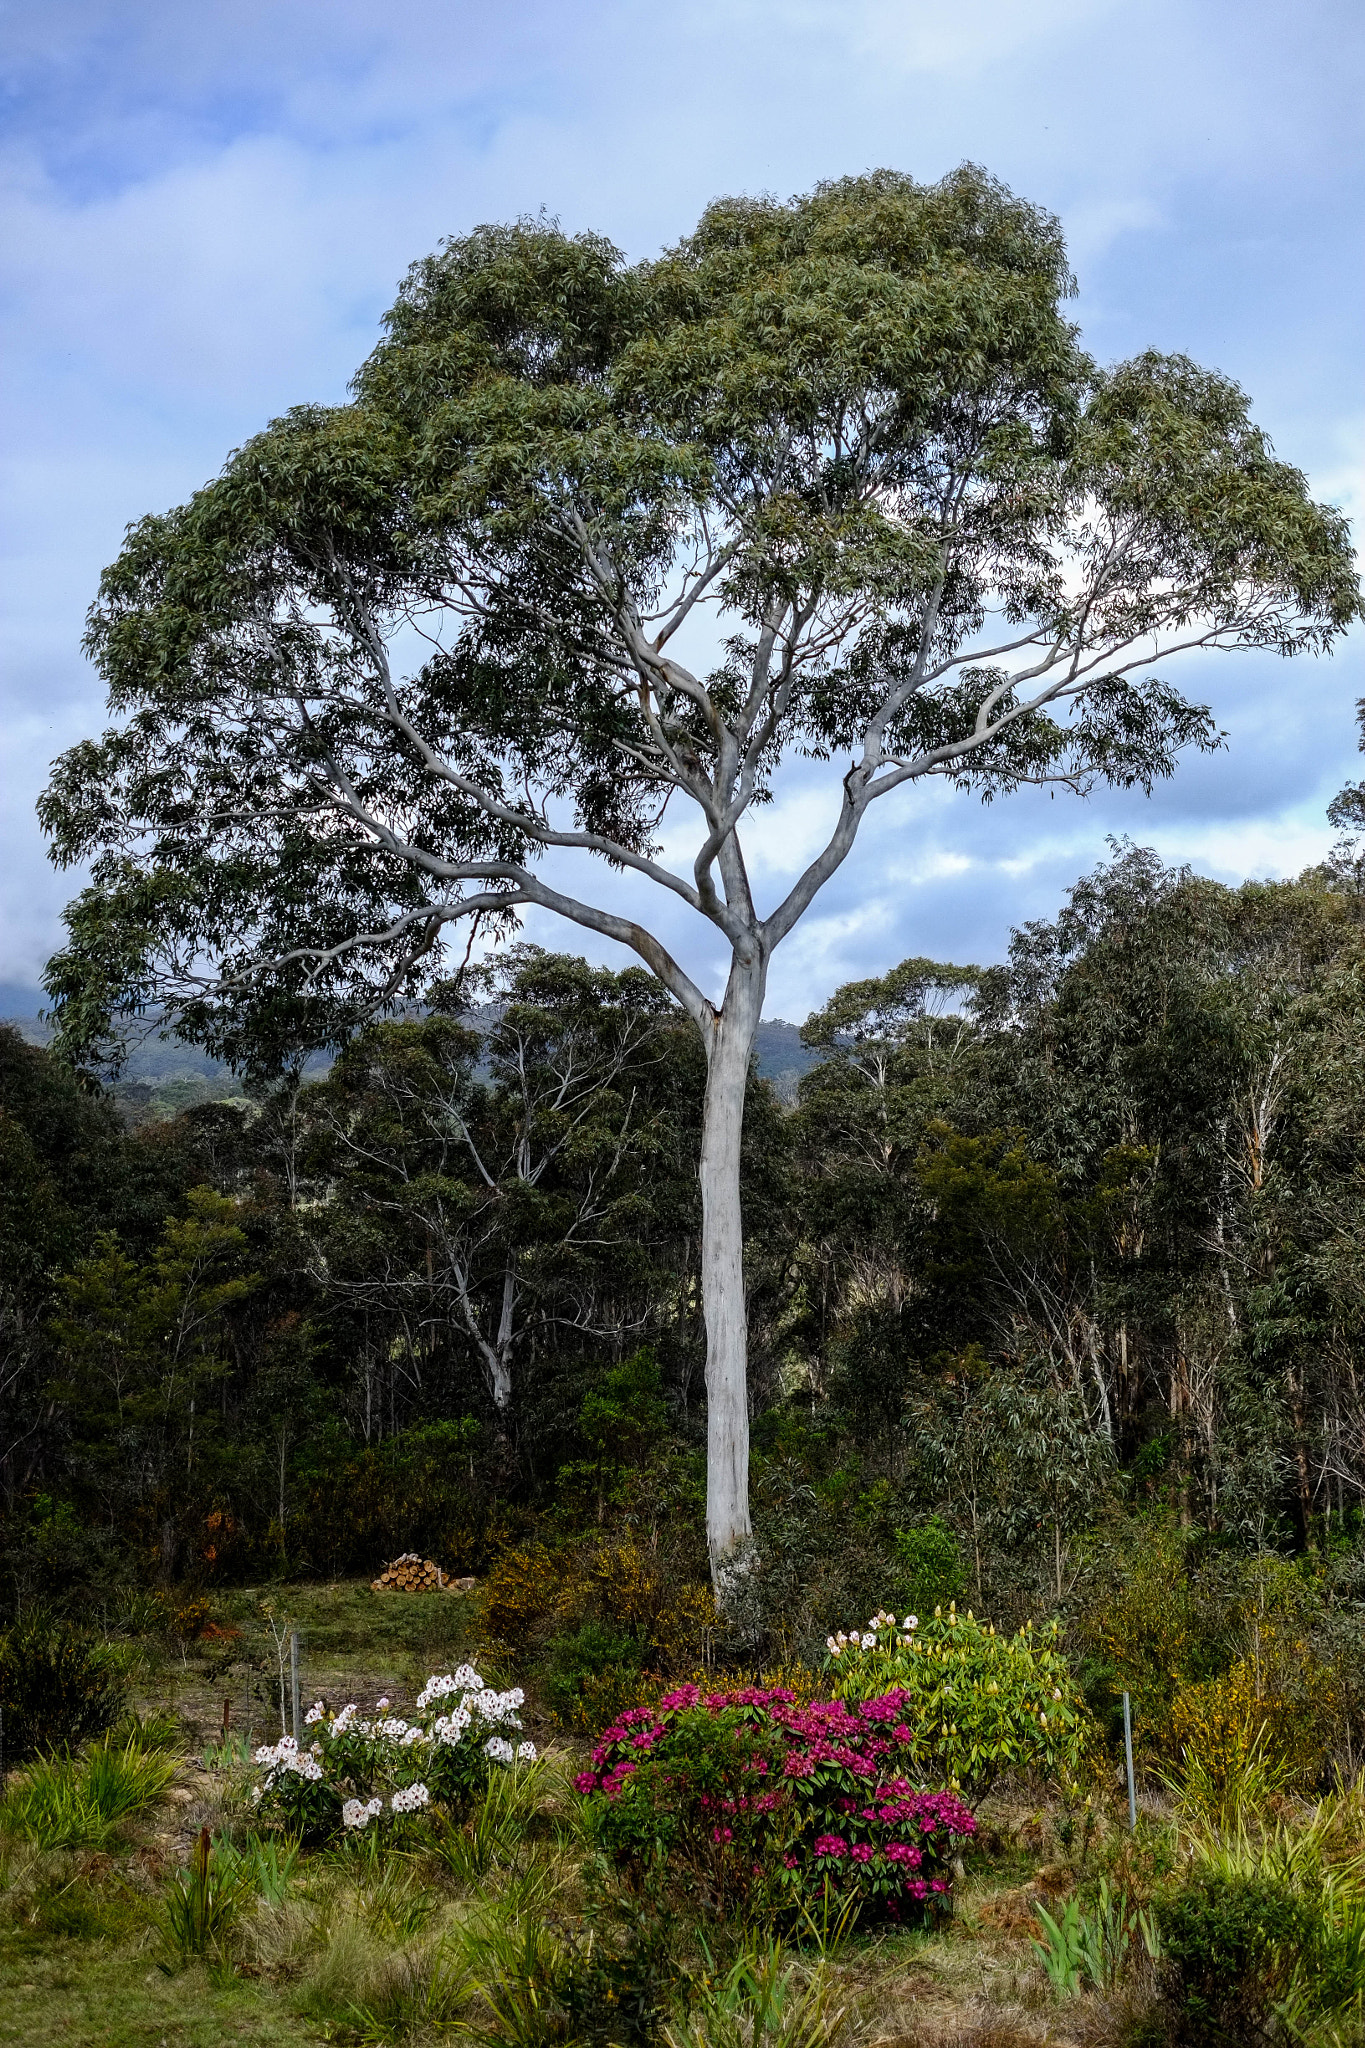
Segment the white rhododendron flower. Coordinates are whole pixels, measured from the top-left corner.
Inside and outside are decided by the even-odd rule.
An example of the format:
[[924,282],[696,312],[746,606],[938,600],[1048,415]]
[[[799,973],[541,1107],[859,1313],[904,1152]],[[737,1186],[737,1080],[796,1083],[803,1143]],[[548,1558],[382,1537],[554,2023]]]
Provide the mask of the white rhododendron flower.
[[262,1747],[255,1752],[255,1761],[267,1769],[266,1789],[272,1789],[278,1775],[283,1772],[292,1772],[310,1780],[320,1780],[324,1774],[316,1756],[311,1752],[300,1753],[293,1736],[283,1736],[276,1745]]
[[457,1746],[470,1725],[471,1717],[468,1711],[461,1707],[456,1709],[452,1714],[438,1717],[433,1724],[431,1733],[434,1740],[447,1746]]
[[345,1801],[342,1810],[343,1826],[349,1829],[363,1827],[382,1813],[383,1803],[379,1798],[373,1798],[366,1803],[354,1798]]
[[418,1782],[393,1794],[390,1803],[393,1812],[400,1813],[417,1811],[430,1803],[429,1791],[425,1784]]
[[323,1702],[319,1700],[304,1715],[305,1725],[315,1725],[324,1718],[325,1711]]
[[461,1665],[453,1674],[431,1675],[417,1700],[415,1709],[420,1712],[435,1700],[450,1697],[458,1693],[463,1694],[484,1691],[486,1682],[471,1665]]
[[502,1737],[495,1736],[489,1738],[484,1745],[484,1752],[492,1761],[502,1764],[509,1764],[515,1759],[512,1744]]
[[532,1762],[536,1760],[538,1752],[533,1742],[523,1741],[516,1748],[516,1760],[520,1762]]
[[902,1626],[908,1630],[912,1630],[918,1626],[918,1617],[913,1614],[909,1614],[904,1619]]

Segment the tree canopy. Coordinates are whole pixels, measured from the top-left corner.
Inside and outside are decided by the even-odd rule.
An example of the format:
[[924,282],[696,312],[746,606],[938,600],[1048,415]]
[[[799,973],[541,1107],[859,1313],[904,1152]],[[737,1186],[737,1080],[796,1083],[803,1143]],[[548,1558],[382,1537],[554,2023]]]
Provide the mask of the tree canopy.
[[[538,221],[475,230],[413,267],[347,405],[298,407],[253,439],[184,507],[134,525],[92,611],[88,639],[120,724],[62,757],[41,810],[59,860],[95,864],[49,984],[70,1043],[96,1045],[120,1011],[171,1000],[186,1031],[236,1058],[270,1065],[304,1042],[337,1042],[377,1000],[419,992],[448,924],[541,905],[634,949],[702,1022],[707,1006],[679,964],[631,917],[543,879],[539,857],[551,847],[599,855],[686,902],[736,946],[772,950],[847,852],[868,804],[904,781],[932,774],[992,793],[1044,778],[1150,784],[1183,745],[1213,740],[1210,715],[1149,674],[1152,658],[1179,646],[1256,645],[1287,653],[1327,646],[1359,606],[1344,522],[1273,455],[1235,385],[1176,356],[1096,369],[1061,310],[1072,283],[1057,222],[970,166],[931,187],[890,171],[834,182],[792,202],[722,199],[661,259],[630,265],[605,241]],[[790,750],[830,760],[844,792],[831,842],[766,918],[751,903],[737,832]],[[696,807],[699,843],[690,873],[661,862],[658,819],[679,794]]]

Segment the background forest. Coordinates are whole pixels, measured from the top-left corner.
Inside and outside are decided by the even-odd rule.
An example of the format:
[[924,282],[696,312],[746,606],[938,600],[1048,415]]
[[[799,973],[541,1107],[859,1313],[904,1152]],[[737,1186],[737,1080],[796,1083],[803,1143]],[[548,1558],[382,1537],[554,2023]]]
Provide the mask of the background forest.
[[540,1666],[565,1719],[586,1726],[656,1675],[716,1656],[757,1668],[818,1655],[827,1632],[883,1600],[966,1602],[1004,1623],[1059,1613],[1102,1721],[1128,1685],[1154,1742],[1207,1686],[1235,1684],[1255,1617],[1256,1687],[1322,1762],[1359,1745],[1356,1628],[1364,1582],[1365,1397],[1358,1363],[1364,1298],[1365,908],[1351,851],[1297,881],[1224,888],[1127,845],[1073,888],[1057,920],[1016,931],[1003,968],[906,961],[883,979],[846,985],[802,1029],[815,1062],[786,1100],[755,1076],[745,1126],[758,1567],[723,1628],[706,1595],[695,1162],[703,1065],[695,1030],[646,975],[525,949],[417,1018],[374,1025],[322,1076],[127,1129],[110,1096],[7,1029],[3,1037],[3,1603],[116,1614],[141,1590],[366,1574],[408,1548],[490,1581],[494,1633]]

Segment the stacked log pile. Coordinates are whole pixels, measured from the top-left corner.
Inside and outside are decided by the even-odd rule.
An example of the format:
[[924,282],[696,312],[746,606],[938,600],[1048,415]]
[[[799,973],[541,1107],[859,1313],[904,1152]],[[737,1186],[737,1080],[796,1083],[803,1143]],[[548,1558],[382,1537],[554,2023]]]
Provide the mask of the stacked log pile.
[[412,1552],[403,1554],[388,1564],[378,1578],[371,1582],[373,1590],[415,1592],[444,1590],[452,1583],[436,1564]]

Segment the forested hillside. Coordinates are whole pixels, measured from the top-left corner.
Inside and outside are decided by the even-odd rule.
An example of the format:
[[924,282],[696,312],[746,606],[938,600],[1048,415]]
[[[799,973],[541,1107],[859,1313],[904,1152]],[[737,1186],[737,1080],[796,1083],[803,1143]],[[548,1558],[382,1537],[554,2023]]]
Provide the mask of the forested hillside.
[[[814,1063],[790,1108],[755,1077],[745,1126],[758,1556],[739,1626],[762,1656],[809,1651],[843,1615],[918,1575],[1002,1618],[1074,1608],[1104,1576],[1142,1574],[1158,1548],[1196,1574],[1250,1559],[1302,1560],[1323,1601],[1354,1589],[1365,1456],[1360,1350],[1365,1266],[1363,902],[1347,868],[1229,890],[1128,847],[1074,887],[1056,920],[1017,931],[1003,968],[907,961],[881,980],[845,986],[802,1032]],[[4,1600],[116,1601],[130,1585],[363,1572],[409,1546],[481,1575],[510,1553],[625,1532],[704,1580],[696,1173],[702,1057],[694,1029],[642,971],[613,974],[526,949],[464,999],[500,1005],[492,1033],[457,1006],[371,1028],[321,1079],[126,1130],[106,1095],[9,1031],[4,1037]],[[643,1656],[627,1622],[608,1630],[598,1661]]]

